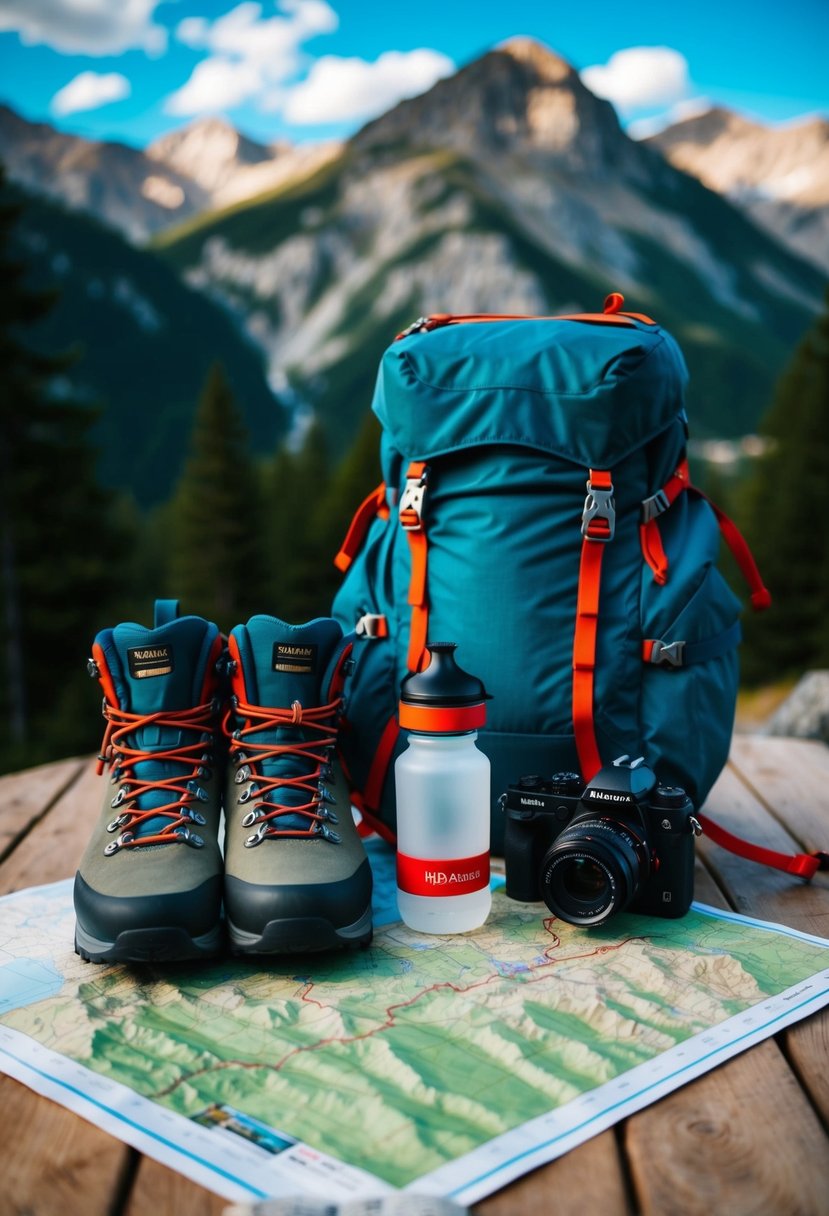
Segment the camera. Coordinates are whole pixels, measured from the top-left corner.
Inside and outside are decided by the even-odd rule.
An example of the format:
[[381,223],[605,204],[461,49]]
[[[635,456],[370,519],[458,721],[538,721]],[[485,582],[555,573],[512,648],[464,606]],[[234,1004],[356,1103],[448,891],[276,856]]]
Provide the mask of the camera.
[[577,773],[563,772],[546,779],[539,776],[523,776],[499,800],[506,815],[505,836],[506,895],[526,903],[543,899],[553,915],[579,926],[599,926],[615,913],[625,910],[674,919],[686,914],[693,897],[694,837],[702,831],[685,790],[661,784],[642,758],[631,761],[626,754],[605,767],[586,785]]

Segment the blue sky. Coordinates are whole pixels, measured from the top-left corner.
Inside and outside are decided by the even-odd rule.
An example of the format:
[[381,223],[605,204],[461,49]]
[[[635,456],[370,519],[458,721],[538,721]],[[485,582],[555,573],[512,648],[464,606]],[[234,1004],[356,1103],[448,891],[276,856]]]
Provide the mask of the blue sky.
[[701,0],[681,5],[594,0],[590,3],[517,0],[422,0],[401,6],[365,0],[43,0],[0,0],[0,98],[27,116],[88,137],[116,139],[141,146],[166,131],[209,113],[222,113],[244,131],[265,142],[282,137],[301,142],[348,135],[403,96],[415,94],[512,35],[530,35],[547,44],[581,70],[588,85],[614,102],[623,122],[635,133],[710,103],[722,104],[774,124],[816,112],[829,115],[829,3],[825,0]]

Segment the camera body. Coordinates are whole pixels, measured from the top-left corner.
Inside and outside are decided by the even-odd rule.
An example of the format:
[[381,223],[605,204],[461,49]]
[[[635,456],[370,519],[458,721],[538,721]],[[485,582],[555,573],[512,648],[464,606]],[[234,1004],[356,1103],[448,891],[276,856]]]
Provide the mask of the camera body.
[[663,786],[643,760],[622,756],[604,768],[586,785],[576,773],[558,773],[547,779],[536,776],[523,777],[502,795],[501,803],[506,815],[505,836],[506,891],[509,897],[526,902],[543,900],[555,915],[575,925],[601,925],[615,912],[626,910],[666,918],[679,918],[687,912],[693,898],[694,838],[701,830],[688,796],[682,788]]

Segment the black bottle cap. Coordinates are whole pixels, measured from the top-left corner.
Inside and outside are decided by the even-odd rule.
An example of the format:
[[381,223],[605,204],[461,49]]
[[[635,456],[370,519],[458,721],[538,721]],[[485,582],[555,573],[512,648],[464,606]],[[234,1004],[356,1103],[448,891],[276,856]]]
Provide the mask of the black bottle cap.
[[485,701],[489,698],[482,681],[459,667],[454,656],[457,644],[437,642],[426,645],[431,656],[429,664],[423,671],[408,676],[402,683],[399,713],[400,726],[407,729],[441,733],[455,733],[473,730],[485,723]]

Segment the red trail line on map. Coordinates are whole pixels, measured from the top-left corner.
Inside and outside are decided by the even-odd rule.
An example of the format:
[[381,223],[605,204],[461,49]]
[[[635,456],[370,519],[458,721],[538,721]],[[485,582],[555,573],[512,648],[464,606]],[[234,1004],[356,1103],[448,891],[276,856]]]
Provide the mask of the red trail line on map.
[[[383,1031],[394,1027],[396,1013],[415,1004],[426,995],[447,989],[460,995],[488,985],[494,981],[510,981],[527,973],[522,971],[511,974],[497,973],[463,987],[446,980],[420,990],[408,1000],[394,1003],[386,1008],[386,1020],[362,1033],[348,1036],[331,1036],[294,1048],[273,1064],[235,1060],[218,1062],[183,1076],[164,1089],[157,1092],[155,1098],[167,1096],[181,1085],[203,1075],[229,1068],[255,1070],[262,1069],[278,1072],[293,1058],[335,1044],[346,1045],[366,1040]],[[546,931],[554,940],[542,953],[548,961],[526,968],[531,972],[544,970],[545,974],[520,980],[521,988],[536,984],[547,978],[546,969],[558,963],[569,963],[617,951],[629,943],[640,939],[634,935],[615,943],[598,946],[586,952],[561,959],[552,957],[561,940],[552,927],[554,918],[546,918],[543,923]],[[333,1012],[332,1008],[308,995],[316,985],[310,980],[298,992],[299,999],[305,1003],[314,1005],[327,1012]]]

